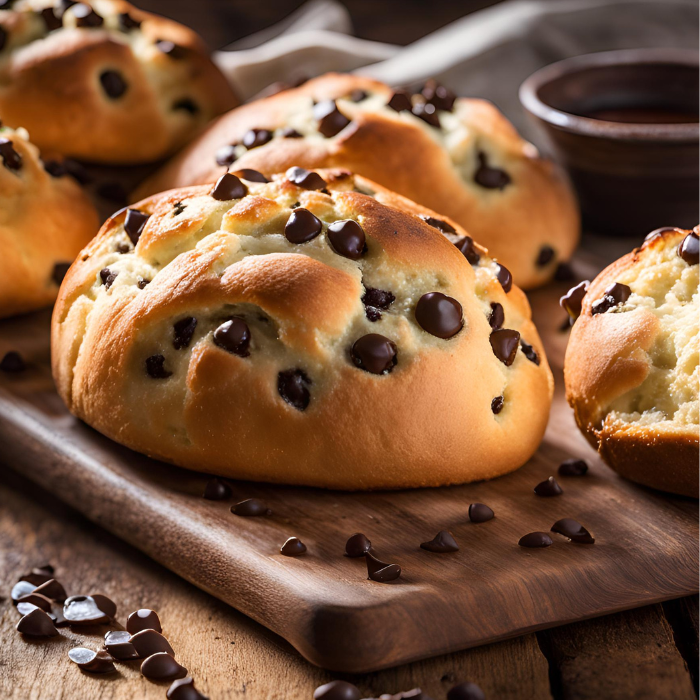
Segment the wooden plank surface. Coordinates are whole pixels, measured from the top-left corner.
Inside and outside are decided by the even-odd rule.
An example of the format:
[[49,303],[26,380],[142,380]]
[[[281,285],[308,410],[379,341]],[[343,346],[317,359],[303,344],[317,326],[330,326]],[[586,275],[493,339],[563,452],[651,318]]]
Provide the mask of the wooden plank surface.
[[[25,318],[0,324],[0,353],[15,346],[33,363],[26,375],[0,378],[0,439],[12,464],[87,515],[181,575],[282,634],[312,662],[340,671],[368,671],[577,620],[697,592],[698,579],[697,502],[663,496],[624,482],[599,462],[578,432],[562,395],[561,368],[566,336],[557,331],[562,315],[556,306],[557,290],[551,287],[532,295],[533,307],[559,384],[547,435],[537,455],[520,471],[495,481],[444,489],[356,494],[233,482],[234,497],[228,502],[209,502],[200,497],[207,477],[159,464],[119,447],[68,416],[53,391],[48,366],[47,315]],[[367,581],[363,562],[342,557],[345,539],[356,530],[368,533],[381,556],[404,567],[402,579],[385,585]],[[546,530],[561,516],[579,519],[597,536],[596,545],[585,547],[559,541],[547,550],[524,550],[516,545],[520,536],[534,530]],[[581,455],[591,459],[592,471],[586,478],[562,479],[563,496],[541,500],[531,492],[534,485],[554,473],[561,459]],[[441,529],[451,529],[463,549],[459,553],[437,556],[417,547]],[[237,518],[228,511],[232,502],[254,496],[264,499],[274,512],[270,518]],[[488,503],[497,513],[496,519],[480,526],[467,522],[467,506],[472,501]],[[300,536],[310,549],[307,555],[293,560],[279,555],[279,545],[290,535]]]

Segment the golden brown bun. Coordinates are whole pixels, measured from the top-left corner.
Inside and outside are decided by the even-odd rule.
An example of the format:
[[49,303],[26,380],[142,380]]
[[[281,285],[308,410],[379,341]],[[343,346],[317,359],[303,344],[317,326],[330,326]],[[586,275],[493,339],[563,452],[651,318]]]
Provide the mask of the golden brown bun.
[[[170,154],[213,118],[237,104],[225,77],[211,61],[201,40],[192,31],[172,21],[140,11],[122,0],[92,0],[92,8],[102,22],[99,26],[77,27],[76,5],[68,8],[56,21],[60,28],[50,30],[42,13],[62,4],[49,0],[17,0],[10,10],[0,10],[0,27],[5,33],[4,46],[0,52],[0,117],[7,126],[25,126],[40,149],[99,163],[132,164],[156,160]],[[161,40],[174,43],[177,47],[169,55],[159,49]],[[61,14],[61,9],[56,9],[51,17]]]
[[[608,464],[625,477],[654,488],[698,498],[698,381],[698,325],[699,319],[697,245],[694,259],[689,255],[690,264],[679,255],[679,246],[691,232],[669,228],[647,238],[644,245],[615,262],[598,275],[584,297],[581,316],[574,323],[565,359],[565,376],[568,401],[573,408],[579,428]],[[629,286],[632,295],[617,305],[612,301],[607,311],[592,313],[594,306],[604,299],[606,290],[614,283]]]
[[[58,390],[72,412],[104,434],[140,452],[196,470],[244,479],[346,489],[368,489],[434,486],[495,477],[520,467],[536,450],[546,427],[553,381],[524,293],[514,285],[507,295],[496,276],[499,266],[477,247],[482,257],[474,267],[436,228],[418,217],[438,215],[347,171],[321,171],[328,191],[301,189],[279,174],[269,185],[245,182],[249,195],[237,200],[219,201],[210,196],[211,185],[175,190],[141,202],[135,208],[151,214],[134,250],[120,255],[117,248],[128,243],[122,212],[110,219],[66,278],[54,311],[52,334],[53,371]],[[440,291],[462,305],[464,327],[447,340],[427,332],[416,322],[415,309],[423,294]],[[355,366],[350,353],[357,340],[369,334],[381,334],[397,345],[396,365],[387,374],[374,374]],[[506,366],[491,350],[489,317],[492,302],[504,306],[505,328],[517,330],[537,355],[515,344],[513,364]],[[366,251],[356,260],[337,254],[329,242],[328,224],[349,219],[360,223],[366,237]],[[245,320],[252,336],[248,357],[236,355],[214,344],[213,331],[232,317]],[[291,243],[284,231],[288,221],[301,207],[323,220],[323,233],[305,243]],[[299,369],[307,395],[295,406],[283,399],[278,387]],[[396,299],[383,310],[365,308],[362,299],[369,288],[392,293]],[[198,320],[191,343],[176,351],[174,324]],[[503,395],[502,411],[494,413],[491,402]],[[118,272],[109,289],[100,281]],[[151,281],[140,290],[139,279]]]
[[[386,106],[393,91],[382,83],[352,75],[329,74],[298,87],[238,108],[219,119],[141,188],[137,196],[146,196],[169,188],[212,182],[226,170],[216,162],[217,150],[228,144],[239,144],[250,129],[261,128],[275,131],[273,142],[248,150],[240,144],[237,148],[238,159],[230,168],[250,167],[269,174],[298,164],[306,168],[345,167],[456,221],[511,270],[517,283],[524,288],[536,287],[551,278],[559,262],[569,259],[579,238],[579,216],[571,188],[560,170],[538,156],[535,147],[522,139],[508,121],[490,102],[473,99],[456,99],[453,111],[437,111],[442,128],[435,128],[408,111],[397,112]],[[336,98],[339,110],[352,121],[336,137],[324,138],[313,114],[313,103]],[[489,168],[502,170],[510,181],[504,188],[479,186],[474,180],[480,165],[480,153]],[[367,92],[368,97],[358,103],[347,97],[356,90]],[[304,138],[282,138],[282,130],[292,127]],[[498,182],[499,174],[491,172],[492,179]],[[536,263],[541,254],[545,264]]]
[[0,132],[0,199],[0,318],[37,309],[50,304],[56,297],[62,276],[67,266],[96,233],[99,225],[97,212],[78,184],[69,176],[54,177],[48,173],[39,157],[38,149],[29,142],[25,131],[2,128]]

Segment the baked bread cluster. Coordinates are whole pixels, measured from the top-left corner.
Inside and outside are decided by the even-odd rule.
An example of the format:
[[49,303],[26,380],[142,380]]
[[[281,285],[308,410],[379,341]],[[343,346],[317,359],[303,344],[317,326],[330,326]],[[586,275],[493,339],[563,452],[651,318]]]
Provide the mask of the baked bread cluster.
[[184,26],[137,9],[122,0],[94,0],[84,3],[71,0],[17,0],[0,4],[0,117],[6,125],[26,127],[42,152],[54,152],[99,163],[130,164],[155,160],[171,153],[217,115],[235,106],[236,101],[226,79],[211,61],[200,38]]
[[215,184],[174,190],[152,197],[112,216],[68,273],[55,306],[52,327],[52,363],[58,390],[72,412],[105,435],[142,453],[189,468],[235,478],[345,489],[367,489],[433,486],[495,477],[520,467],[537,449],[547,423],[553,380],[524,293],[513,284],[510,273],[470,239],[458,224],[344,170],[312,171],[294,167],[270,180],[252,169],[224,174]]
[[573,408],[579,428],[608,464],[625,477],[654,488],[694,497],[698,496],[699,421],[698,390],[700,375],[698,368],[700,306],[698,300],[698,228],[691,231],[672,228],[657,230],[648,236],[643,246],[610,265],[588,287],[583,282],[562,299],[563,306],[577,319],[573,326],[565,360],[565,376],[568,401]]
[[0,318],[37,309],[53,302],[63,277],[74,258],[96,233],[99,225],[96,211],[88,198],[74,180],[68,176],[60,163],[53,161],[44,162],[40,159],[38,149],[31,143],[25,129],[0,128],[0,268]]
[[329,74],[297,88],[248,104],[223,116],[139,190],[138,197],[172,188],[215,181],[228,168],[253,168],[267,175],[298,165],[306,168],[345,167],[456,221],[511,270],[517,283],[524,288],[536,287],[551,278],[560,262],[568,260],[579,238],[579,216],[571,188],[560,170],[539,156],[534,146],[521,138],[510,123],[489,101],[458,98],[432,80],[416,95],[358,76]]

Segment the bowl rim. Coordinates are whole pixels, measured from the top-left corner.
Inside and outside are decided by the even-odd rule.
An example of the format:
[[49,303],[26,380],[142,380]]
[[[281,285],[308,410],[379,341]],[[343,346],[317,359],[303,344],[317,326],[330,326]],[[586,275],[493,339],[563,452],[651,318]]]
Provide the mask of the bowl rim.
[[519,99],[526,111],[555,128],[577,134],[600,138],[679,142],[699,142],[700,125],[696,123],[644,124],[607,121],[573,114],[553,107],[539,98],[538,91],[545,85],[560,77],[573,74],[588,68],[606,66],[657,64],[671,64],[694,67],[699,67],[698,53],[691,49],[658,48],[654,49],[628,49],[591,53],[564,59],[548,65],[536,71],[521,84],[519,91]]

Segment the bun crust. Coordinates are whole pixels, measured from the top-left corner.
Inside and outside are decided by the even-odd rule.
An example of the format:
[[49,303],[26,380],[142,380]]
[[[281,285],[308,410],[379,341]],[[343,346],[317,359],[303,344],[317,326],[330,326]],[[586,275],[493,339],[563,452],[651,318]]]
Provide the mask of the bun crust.
[[[697,252],[686,260],[679,253],[679,247],[692,232],[679,229],[666,229],[651,235],[642,246],[609,266],[591,284],[583,300],[582,311],[572,329],[565,360],[565,375],[567,398],[574,411],[579,428],[608,464],[625,477],[651,487],[697,498],[699,429],[698,410],[698,368],[699,320]],[[618,303],[606,303],[607,310],[593,313],[614,283],[629,287],[630,295]]]
[[[440,127],[431,126],[407,110],[398,112],[387,106],[393,94],[391,88],[376,81],[352,75],[327,74],[297,88],[245,105],[221,117],[141,188],[137,196],[149,195],[169,188],[212,182],[226,169],[217,163],[217,152],[233,143],[237,159],[230,169],[250,167],[270,175],[296,164],[306,168],[345,167],[455,220],[511,270],[517,283],[524,288],[536,287],[551,278],[559,262],[569,259],[579,238],[579,216],[572,191],[562,172],[551,163],[539,157],[534,146],[523,140],[504,116],[488,101],[457,98],[451,111],[437,110]],[[339,112],[351,121],[334,136],[326,137],[319,131],[322,125],[312,104],[335,99]],[[273,141],[248,149],[240,143],[251,129],[271,130]],[[294,129],[302,138],[283,137],[284,128]],[[350,98],[363,92],[368,96],[356,103]]]
[[[214,117],[235,106],[237,102],[225,78],[209,58],[201,39],[183,25],[139,10],[123,0],[95,0],[91,4],[97,20],[79,20],[75,5],[61,13],[61,3],[44,0],[17,0],[10,10],[0,10],[0,28],[6,36],[0,55],[0,114],[5,125],[26,127],[41,150],[101,163],[132,164],[156,160],[172,153]],[[95,26],[77,26],[82,22],[99,23]],[[49,22],[57,22],[57,28],[49,29]],[[42,12],[55,19],[47,21]]]
[[56,177],[48,173],[40,159],[38,149],[29,141],[26,131],[1,128],[0,133],[0,207],[3,216],[0,225],[0,318],[34,310],[51,304],[56,297],[63,274],[78,253],[94,236],[99,226],[98,215],[88,197],[71,177],[64,175]]
[[[248,195],[224,202],[213,198],[211,185],[170,191],[140,202],[135,208],[150,215],[134,249],[121,256],[115,249],[127,242],[124,211],[110,218],[65,279],[52,319],[52,362],[57,388],[71,411],[102,433],[142,453],[189,468],[234,478],[344,489],[369,489],[435,486],[496,477],[520,467],[536,450],[546,426],[553,388],[552,377],[524,295],[515,285],[507,294],[497,277],[500,267],[477,245],[473,250],[480,258],[475,266],[434,227],[456,223],[428,218],[438,215],[347,171],[318,171],[325,181],[305,190],[278,174],[271,183],[242,182]],[[506,328],[519,332],[527,346],[514,345],[509,367],[492,350],[491,304],[502,304]],[[303,210],[316,216],[323,230],[305,243],[289,241],[314,234],[315,223]],[[357,246],[357,226],[358,222],[367,247]],[[116,274],[107,289],[105,269]]]

